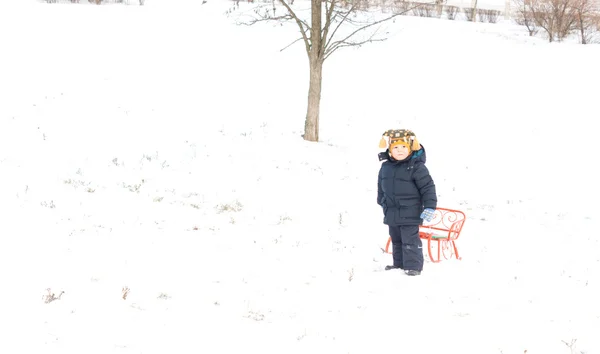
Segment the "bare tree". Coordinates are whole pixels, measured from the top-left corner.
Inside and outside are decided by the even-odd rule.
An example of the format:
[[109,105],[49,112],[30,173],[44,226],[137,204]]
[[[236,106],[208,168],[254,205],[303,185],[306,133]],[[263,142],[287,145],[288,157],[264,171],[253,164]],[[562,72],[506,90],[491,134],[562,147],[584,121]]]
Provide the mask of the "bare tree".
[[575,28],[577,23],[576,18],[575,9],[573,5],[577,0],[527,0],[526,3],[527,8],[537,25],[546,31],[549,41],[552,42],[556,39],[560,41],[570,34]]
[[527,0],[513,0],[516,8],[516,16],[515,20],[518,25],[521,25],[526,27],[530,36],[534,36],[538,31],[538,27],[535,21],[531,10],[527,3]]
[[466,8],[462,8],[462,10],[464,14],[467,21],[471,22],[475,22],[475,19],[472,17],[476,16],[476,8],[470,7],[464,7]]
[[481,21],[482,22],[497,23],[498,17],[499,17],[501,13],[499,10],[487,9],[478,9],[477,11],[480,17]]
[[459,10],[459,7],[449,5],[451,6],[445,6],[446,10],[447,18],[450,20],[455,20],[457,14]]
[[550,2],[554,5],[552,7],[556,21],[557,34],[557,38],[561,41],[568,36],[572,32],[577,29],[577,14],[576,5],[579,0],[554,0]]
[[261,21],[293,21],[298,27],[301,36],[289,45],[303,41],[308,58],[310,68],[307,112],[305,120],[305,128],[303,138],[308,141],[319,142],[319,117],[321,97],[323,65],[326,59],[341,48],[350,47],[358,47],[368,43],[383,41],[387,39],[379,33],[380,25],[411,10],[410,5],[400,11],[385,15],[377,19],[361,20],[356,15],[362,11],[368,11],[368,1],[329,0],[310,0],[310,22],[303,18],[301,11],[297,6],[302,6],[300,1],[295,6],[291,0],[277,0],[281,6],[282,14],[277,13],[273,2],[273,8],[257,6],[254,19],[245,24],[251,24]]
[[580,36],[581,44],[587,44],[593,41],[593,37],[596,33],[598,29],[596,27],[597,23],[598,11],[597,5],[591,0],[576,0],[573,5],[576,18],[576,27],[579,32]]
[[436,6],[437,16],[437,17],[441,17],[443,13],[443,8],[447,1],[448,0],[434,0]]

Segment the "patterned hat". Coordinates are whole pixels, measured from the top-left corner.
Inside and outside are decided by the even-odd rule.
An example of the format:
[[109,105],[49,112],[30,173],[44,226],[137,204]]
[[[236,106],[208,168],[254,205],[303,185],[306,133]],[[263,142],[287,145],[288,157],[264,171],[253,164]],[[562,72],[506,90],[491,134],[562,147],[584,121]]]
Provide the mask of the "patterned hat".
[[415,134],[411,131],[406,129],[397,129],[393,130],[388,130],[384,132],[380,141],[379,147],[383,149],[387,147],[391,151],[395,146],[399,145],[403,145],[407,147],[410,151],[417,151],[421,149],[421,147],[417,139]]

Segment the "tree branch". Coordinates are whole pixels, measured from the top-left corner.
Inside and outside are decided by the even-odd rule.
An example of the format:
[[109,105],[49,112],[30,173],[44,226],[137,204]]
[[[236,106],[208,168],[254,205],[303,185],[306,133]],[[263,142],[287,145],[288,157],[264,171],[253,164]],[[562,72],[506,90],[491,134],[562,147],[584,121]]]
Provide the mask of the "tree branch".
[[328,57],[338,49],[340,48],[347,47],[361,46],[367,43],[378,42],[382,42],[388,39],[384,38],[372,38],[374,39],[370,39],[359,42],[345,43],[337,45],[334,49],[327,53],[326,58]]
[[[320,52],[324,54],[326,50],[328,43],[327,38],[328,34],[332,21],[332,17],[333,11],[335,7],[336,0],[333,0],[329,1],[329,8],[327,8],[327,1],[326,4],[326,22],[323,28],[322,37],[323,38],[321,50]],[[333,19],[338,16],[336,15]]]
[[[281,22],[286,22],[291,20],[294,18],[289,14],[284,14],[279,16],[275,16],[275,13],[271,14],[270,13],[271,8],[268,7],[268,5],[258,5],[253,9],[254,14],[240,14],[236,23],[238,25],[252,26],[260,22],[276,21]],[[251,19],[241,19],[243,16]]]
[[[343,17],[338,23],[336,27],[329,38],[328,39],[325,33],[324,38],[325,38],[327,43],[325,47],[324,46],[325,54],[327,51],[327,47],[328,49],[331,43],[331,42],[335,36],[336,33],[341,26],[347,19],[349,15],[353,12],[356,6],[356,3],[353,3],[350,9],[344,13]],[[338,14],[336,12],[336,18]]]
[[306,31],[310,31],[310,26],[309,26],[301,20],[299,18],[289,5],[287,3],[285,0],[279,0],[282,5],[286,8],[289,14],[296,22],[299,28],[302,35],[302,39],[304,40],[305,48],[307,52],[307,54],[310,54],[310,44],[311,46],[309,39],[306,34]]
[[[355,30],[348,35],[344,38],[340,40],[332,42],[327,46],[325,53],[325,57],[328,57],[335,51],[340,47],[357,46],[364,44],[368,42],[381,41],[371,38],[367,40],[359,42],[349,42],[348,40],[354,36],[358,33],[368,28],[382,23],[390,20],[396,17],[404,14],[409,11],[423,5],[421,3],[396,14],[394,14],[383,19],[372,22],[365,25]],[[349,11],[337,26],[336,31],[346,19],[350,11]],[[427,4],[434,4],[432,2]],[[331,40],[333,37],[332,33]]]
[[372,38],[375,36],[371,36],[369,39],[358,42],[345,42],[339,43],[332,49],[326,53],[324,60],[327,58],[337,50],[340,48],[347,47],[351,47],[355,46],[359,47],[367,43],[378,42],[382,42],[388,39],[384,38]]
[[299,38],[297,39],[288,45],[281,49],[280,48],[280,52],[284,51],[285,50],[297,42],[301,40],[303,40],[303,38]]

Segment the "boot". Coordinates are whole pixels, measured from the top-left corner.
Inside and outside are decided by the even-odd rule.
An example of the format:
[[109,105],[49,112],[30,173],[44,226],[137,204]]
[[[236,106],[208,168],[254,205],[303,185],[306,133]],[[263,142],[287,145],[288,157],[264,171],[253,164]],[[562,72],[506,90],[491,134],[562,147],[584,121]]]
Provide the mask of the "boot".
[[417,270],[406,270],[404,271],[406,275],[411,276],[416,276],[421,274],[421,272]]
[[402,244],[398,243],[393,243],[392,245],[393,247],[392,252],[393,262],[393,266],[387,266],[391,268],[385,270],[394,269],[403,269],[403,255]]
[[387,271],[388,270],[398,269],[402,269],[402,267],[393,265],[388,265],[383,268]]

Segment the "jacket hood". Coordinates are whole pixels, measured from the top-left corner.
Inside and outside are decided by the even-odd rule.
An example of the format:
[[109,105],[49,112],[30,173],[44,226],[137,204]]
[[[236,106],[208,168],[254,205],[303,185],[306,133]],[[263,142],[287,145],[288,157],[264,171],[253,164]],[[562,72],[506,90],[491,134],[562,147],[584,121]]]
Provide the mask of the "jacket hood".
[[405,163],[409,163],[412,165],[417,162],[426,163],[426,153],[425,149],[423,145],[421,145],[421,149],[413,152],[404,160],[399,161],[392,158],[388,148],[384,153],[380,153],[380,160],[382,161],[386,160],[390,163],[399,164]]

